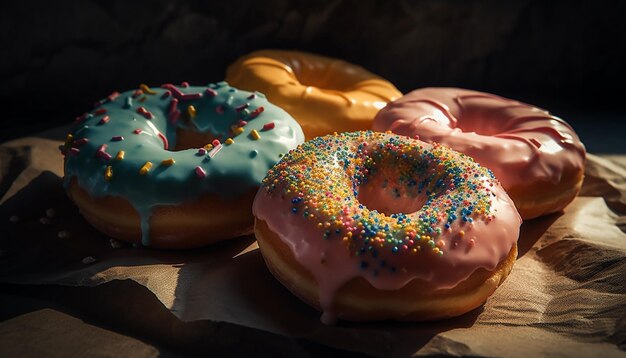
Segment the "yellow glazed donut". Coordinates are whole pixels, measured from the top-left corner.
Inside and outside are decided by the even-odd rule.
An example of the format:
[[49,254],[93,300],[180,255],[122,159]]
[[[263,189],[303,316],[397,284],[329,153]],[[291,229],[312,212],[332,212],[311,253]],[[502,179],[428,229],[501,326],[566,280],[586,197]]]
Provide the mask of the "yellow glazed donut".
[[289,290],[309,304],[323,311],[322,322],[331,323],[336,319],[359,320],[429,320],[457,316],[480,306],[507,277],[517,257],[517,243],[521,219],[513,203],[490,171],[463,154],[437,144],[429,144],[403,136],[368,131],[325,136],[306,142],[290,152],[269,171],[254,201],[255,233],[261,251],[270,270]]
[[370,129],[376,113],[389,102],[403,95],[389,82],[363,68],[344,61],[297,51],[261,50],[242,57],[228,67],[226,81],[234,86],[246,90],[263,92],[271,102],[283,108],[299,122],[307,139],[332,133]]

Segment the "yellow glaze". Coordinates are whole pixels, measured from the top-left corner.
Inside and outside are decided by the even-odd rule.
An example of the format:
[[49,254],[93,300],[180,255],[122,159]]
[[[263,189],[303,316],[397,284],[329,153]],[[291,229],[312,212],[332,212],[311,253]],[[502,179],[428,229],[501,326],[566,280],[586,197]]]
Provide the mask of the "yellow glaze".
[[271,102],[281,107],[297,120],[304,132],[306,139],[310,139],[335,132],[344,132],[371,129],[373,119],[379,110],[389,102],[402,96],[401,92],[389,82],[363,68],[344,61],[297,51],[269,50],[261,50],[242,57],[228,67],[226,81],[236,87],[250,91],[258,91],[264,93]]

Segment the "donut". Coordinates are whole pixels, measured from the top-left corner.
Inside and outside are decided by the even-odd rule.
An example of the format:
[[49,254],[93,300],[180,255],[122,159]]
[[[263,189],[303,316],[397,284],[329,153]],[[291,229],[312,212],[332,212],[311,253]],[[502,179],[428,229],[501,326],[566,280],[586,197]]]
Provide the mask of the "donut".
[[256,90],[264,93],[270,101],[283,108],[295,118],[301,126],[307,139],[333,133],[371,129],[372,121],[377,112],[389,102],[403,95],[389,82],[363,68],[344,61],[297,51],[269,50],[260,50],[242,57],[228,67],[225,79],[234,86],[247,90]]
[[332,323],[339,319],[359,321],[388,320],[426,321],[460,315],[483,304],[510,272],[517,255],[517,242],[521,220],[512,202],[491,172],[468,157],[438,144],[430,144],[399,135],[366,131],[320,137],[304,143],[288,154],[268,172],[254,201],[255,233],[262,254],[269,269],[278,280],[303,301],[322,311],[322,323]]
[[427,142],[436,142],[471,156],[480,164],[492,170],[515,204],[523,219],[530,219],[560,211],[573,200],[581,188],[584,172],[585,148],[572,128],[564,121],[546,111],[527,104],[483,92],[454,88],[425,88],[416,90],[389,104],[378,113],[373,124],[373,130],[392,132],[412,137],[416,136]]
[[71,199],[75,202],[85,219],[105,234],[121,240],[158,248],[191,248],[205,245],[251,232],[254,220],[251,211],[254,196],[267,170],[279,161],[282,155],[304,141],[300,127],[290,115],[269,102],[261,93],[242,91],[221,82],[202,87],[166,84],[158,88],[141,85],[139,89],[121,93],[115,92],[97,103],[95,109],[78,117],[61,150],[64,154],[64,184]]

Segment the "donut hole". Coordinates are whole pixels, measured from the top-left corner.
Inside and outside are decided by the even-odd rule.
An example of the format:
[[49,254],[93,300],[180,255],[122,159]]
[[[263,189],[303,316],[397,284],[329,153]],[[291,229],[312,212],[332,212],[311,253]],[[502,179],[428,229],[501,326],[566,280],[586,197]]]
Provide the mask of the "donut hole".
[[508,116],[516,117],[515,112],[519,107],[513,103],[509,108],[500,111],[486,110],[483,108],[493,108],[494,104],[499,105],[498,99],[483,97],[469,98],[463,102],[464,106],[462,114],[462,120],[458,120],[456,127],[464,132],[487,136],[493,136],[506,133],[513,128],[507,128],[507,123],[501,120],[503,112]]
[[362,177],[360,184],[357,189],[356,199],[370,210],[375,210],[386,215],[399,214],[409,215],[420,211],[427,202],[434,200],[445,194],[449,187],[449,178],[447,173],[440,168],[431,165],[420,157],[416,157],[414,153],[408,152],[392,155],[386,152],[380,153],[376,151],[370,154],[370,160],[365,160],[368,164],[356,175]]
[[504,133],[504,128],[500,128],[502,127],[493,124],[498,122],[493,120],[493,118],[490,118],[489,114],[482,114],[478,113],[473,115],[471,119],[466,119],[471,115],[466,115],[463,120],[464,121],[459,121],[456,127],[457,128],[466,133],[475,133],[479,135],[488,136],[493,136]]
[[171,151],[178,151],[195,148],[200,148],[208,144],[213,142],[216,138],[222,142],[223,138],[210,132],[203,133],[195,131],[190,130],[186,130],[179,128],[177,130],[176,145]]
[[323,90],[337,91],[344,92],[349,90],[353,87],[353,83],[343,83],[335,82],[331,81],[332,77],[330,78],[320,78],[308,75],[306,76],[297,76],[297,81],[302,85],[306,87],[314,87]]
[[418,176],[410,176],[405,173],[415,173],[415,167],[421,165],[410,160],[399,160],[395,158],[383,158],[379,162],[367,167],[367,172],[362,183],[358,188],[357,199],[361,204],[366,206],[370,210],[375,210],[386,215],[399,214],[413,214],[421,209],[430,197],[437,194],[440,190],[432,187],[429,182]]
[[370,210],[375,210],[386,215],[399,214],[412,214],[420,210],[427,201],[427,196],[423,195],[411,196],[403,194],[401,189],[383,185],[384,181],[374,180],[360,186],[358,192],[357,199],[361,204],[365,206]]
[[[346,75],[346,74],[336,70],[331,65],[326,69],[314,69],[312,65],[306,70],[302,69],[301,66],[293,66],[295,80],[302,85],[308,87],[315,87],[321,90],[346,92],[355,88],[359,81],[364,80],[359,77],[355,78]],[[356,74],[352,73],[352,75],[356,77]]]

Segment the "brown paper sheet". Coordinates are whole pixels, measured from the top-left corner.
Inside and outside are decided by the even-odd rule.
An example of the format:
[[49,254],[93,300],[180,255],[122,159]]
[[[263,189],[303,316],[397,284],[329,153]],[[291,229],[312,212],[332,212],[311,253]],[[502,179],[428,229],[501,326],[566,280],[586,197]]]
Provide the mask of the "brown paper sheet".
[[[519,241],[519,257],[509,277],[484,306],[458,318],[430,323],[398,323],[394,322],[358,323],[341,322],[333,327],[319,323],[319,314],[295,298],[270,275],[252,237],[244,237],[203,249],[183,251],[163,251],[119,245],[89,226],[66,196],[62,184],[62,158],[57,149],[60,140],[30,137],[5,143],[0,147],[0,283],[27,285],[47,285],[111,287],[117,283],[144,287],[183,324],[201,321],[217,321],[234,323],[243,330],[242,337],[257,337],[264,331],[279,337],[293,337],[348,351],[380,356],[434,355],[511,356],[626,356],[626,177],[626,156],[588,156],[586,179],[580,196],[562,213],[524,222]],[[8,322],[4,322],[0,329],[6,331]],[[148,349],[146,355],[155,353]]]

